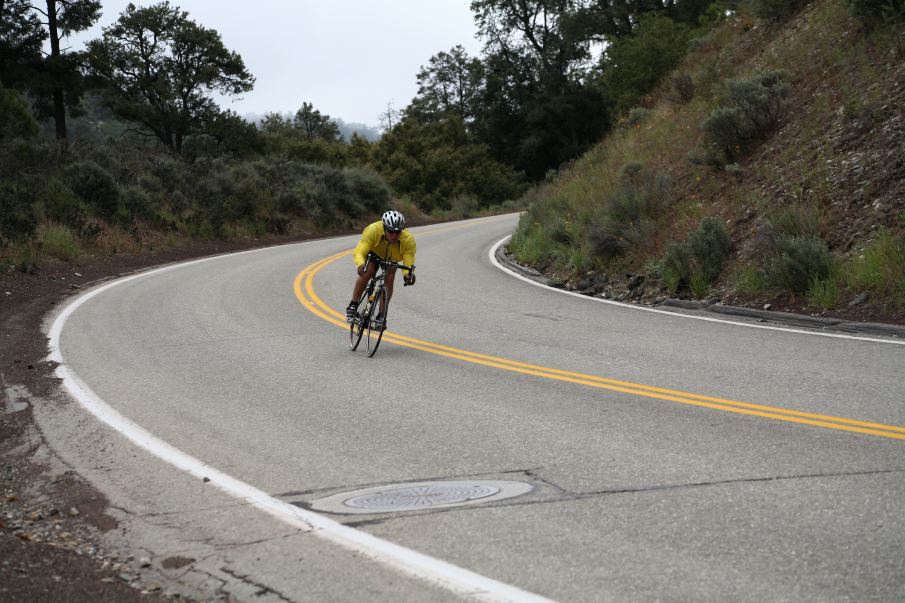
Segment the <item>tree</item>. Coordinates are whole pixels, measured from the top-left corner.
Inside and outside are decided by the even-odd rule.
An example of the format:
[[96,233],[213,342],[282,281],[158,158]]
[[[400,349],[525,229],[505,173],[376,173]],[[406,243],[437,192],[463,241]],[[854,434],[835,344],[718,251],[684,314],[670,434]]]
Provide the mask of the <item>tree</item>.
[[473,0],[471,4],[480,37],[485,39],[485,53],[507,56],[519,55],[533,58],[535,75],[539,84],[553,93],[559,93],[569,80],[580,79],[583,69],[589,65],[591,35],[574,25],[576,14],[588,3],[577,0]]
[[595,39],[591,31],[578,26],[578,17],[591,3],[587,0],[474,0],[471,4],[480,35],[485,39],[484,88],[475,128],[481,139],[490,145],[497,159],[509,163],[536,181],[550,170],[575,157],[597,141],[609,123],[607,108],[599,91],[586,87],[585,81],[592,64],[591,46]]
[[348,157],[350,165],[362,166],[369,165],[373,146],[375,146],[364,137],[355,132],[351,136],[349,143],[349,150]]
[[378,118],[381,131],[385,132],[391,130],[400,120],[403,112],[394,107],[393,99],[387,102],[385,111],[380,114]]
[[42,59],[41,51],[43,43],[47,36],[40,21],[34,12],[28,0],[0,0],[0,81],[5,87],[23,90],[33,78]]
[[264,149],[264,145],[260,135],[254,124],[250,123],[233,111],[227,110],[216,114],[211,121],[206,124],[204,135],[194,136],[189,141],[198,143],[193,147],[199,152],[209,152],[213,154],[219,154],[228,153],[238,157],[244,157],[261,153]]
[[338,126],[329,115],[323,114],[309,103],[304,102],[302,106],[296,113],[293,119],[292,125],[306,139],[310,141],[317,139],[321,139],[329,142],[337,142],[341,141],[341,137]]
[[423,123],[409,116],[386,133],[374,147],[371,158],[374,166],[398,193],[407,195],[422,208],[428,211],[449,209],[457,198],[470,197],[484,205],[516,198],[524,191],[523,178],[511,168],[494,160],[487,146],[477,141],[468,132],[462,119],[458,115],[451,114],[439,120]]
[[573,23],[576,28],[586,32],[593,37],[611,42],[619,38],[632,34],[638,26],[641,18],[646,15],[655,14],[668,17],[675,22],[691,26],[696,26],[701,18],[708,10],[715,0],[598,0],[578,9]]
[[140,8],[130,3],[116,23],[104,29],[102,37],[88,43],[92,70],[109,88],[107,103],[117,115],[141,125],[142,129],[173,151],[180,152],[187,136],[207,133],[220,117],[221,111],[209,95],[214,91],[233,96],[252,89],[254,78],[246,69],[241,57],[225,47],[218,32],[200,26],[188,18],[189,14],[165,2]]
[[312,104],[306,102],[291,117],[273,113],[266,114],[260,125],[267,153],[287,156],[295,160],[310,163],[326,164],[335,167],[346,167],[350,161],[350,147],[343,140],[337,123],[329,116],[314,108]]
[[431,57],[428,66],[422,66],[417,76],[418,86],[418,93],[406,111],[422,121],[438,118],[450,113],[458,115],[468,124],[473,122],[479,109],[480,97],[484,81],[484,67],[479,59],[469,57],[462,45],[457,45],[448,52],[441,52]]
[[[88,29],[100,16],[101,3],[96,0],[45,0],[46,10],[21,0],[0,0],[0,62],[3,68],[3,80],[7,85],[28,88],[38,115],[54,118],[57,139],[65,139],[67,135],[66,122],[67,107],[72,111],[78,108],[86,89],[85,79],[82,72],[85,56],[83,52],[71,52],[61,47],[61,41],[73,33]],[[50,55],[43,56],[41,46],[49,38],[51,49]]]
[[12,137],[28,137],[36,135],[40,129],[29,111],[25,102],[14,90],[6,89],[0,82],[0,142]]
[[67,138],[66,121],[66,92],[70,94],[69,104],[74,107],[78,105],[84,92],[84,79],[79,68],[84,57],[84,53],[62,52],[60,45],[61,40],[72,33],[85,30],[100,18],[101,4],[96,0],[46,0],[47,12],[43,13],[47,20],[47,25],[51,47],[51,54],[45,61],[57,139]]
[[676,66],[685,54],[689,38],[689,27],[658,14],[651,14],[640,17],[638,26],[632,34],[618,39],[608,46],[601,60],[600,66],[602,87],[617,111],[623,113],[636,106],[641,98],[652,90],[656,84]]

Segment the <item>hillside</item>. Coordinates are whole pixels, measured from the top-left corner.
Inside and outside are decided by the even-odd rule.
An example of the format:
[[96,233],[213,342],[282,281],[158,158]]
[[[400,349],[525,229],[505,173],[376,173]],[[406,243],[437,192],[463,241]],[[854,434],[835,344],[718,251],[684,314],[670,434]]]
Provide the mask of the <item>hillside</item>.
[[[867,320],[905,322],[905,34],[901,24],[866,29],[843,0],[814,1],[784,23],[771,23],[741,11],[705,38],[698,39],[680,67],[594,149],[529,194],[531,204],[510,246],[517,260],[541,270],[568,288],[599,296],[653,303],[680,297]],[[752,122],[726,122],[726,118],[752,113]]]

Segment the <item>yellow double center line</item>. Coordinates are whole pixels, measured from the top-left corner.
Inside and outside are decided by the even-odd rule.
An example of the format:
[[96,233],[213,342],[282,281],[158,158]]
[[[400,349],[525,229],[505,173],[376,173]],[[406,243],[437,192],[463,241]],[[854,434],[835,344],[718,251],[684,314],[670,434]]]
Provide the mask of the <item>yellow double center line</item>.
[[[895,439],[905,440],[905,427],[856,420],[839,417],[785,409],[695,394],[529,364],[433,343],[401,335],[387,331],[382,338],[395,344],[446,357],[509,371],[597,388],[690,405],[795,423],[804,424]],[[349,328],[344,316],[324,303],[314,290],[313,281],[316,274],[329,264],[351,254],[350,250],[325,258],[308,266],[297,275],[294,284],[295,295],[306,308],[319,317],[342,328]]]

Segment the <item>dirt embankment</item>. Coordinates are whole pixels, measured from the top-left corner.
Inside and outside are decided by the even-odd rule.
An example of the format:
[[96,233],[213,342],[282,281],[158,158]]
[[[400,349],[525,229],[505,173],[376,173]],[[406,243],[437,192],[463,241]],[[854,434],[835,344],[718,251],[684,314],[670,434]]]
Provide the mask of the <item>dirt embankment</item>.
[[53,399],[59,386],[47,357],[47,341],[41,329],[42,321],[61,300],[98,281],[166,263],[289,241],[260,241],[195,243],[167,250],[136,255],[86,256],[72,262],[45,261],[30,275],[12,269],[0,274],[0,383],[4,391],[0,403],[0,600],[7,602],[64,601],[72,602],[173,600],[183,598],[164,584],[146,581],[141,575],[145,560],[126,551],[107,551],[100,545],[102,533],[117,528],[116,521],[105,513],[108,501],[78,475],[65,469],[65,463],[55,456],[32,417],[31,398]]

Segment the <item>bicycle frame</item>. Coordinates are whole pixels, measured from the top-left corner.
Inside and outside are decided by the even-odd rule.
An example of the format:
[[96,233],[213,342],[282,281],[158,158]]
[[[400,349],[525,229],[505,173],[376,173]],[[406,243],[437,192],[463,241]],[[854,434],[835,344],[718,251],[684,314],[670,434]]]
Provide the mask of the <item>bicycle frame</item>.
[[355,319],[350,326],[350,346],[353,351],[357,349],[366,328],[368,332],[368,357],[373,356],[382,338],[384,328],[373,328],[373,321],[371,317],[375,317],[375,299],[381,304],[376,313],[386,319],[389,302],[386,281],[391,269],[400,269],[407,270],[412,275],[416,266],[407,266],[403,264],[383,259],[370,252],[366,260],[366,266],[373,262],[377,265],[374,274],[369,280],[359,301],[359,308]]

